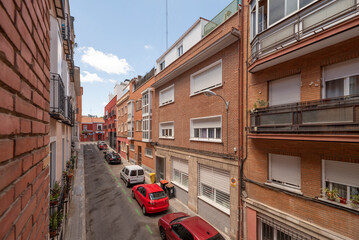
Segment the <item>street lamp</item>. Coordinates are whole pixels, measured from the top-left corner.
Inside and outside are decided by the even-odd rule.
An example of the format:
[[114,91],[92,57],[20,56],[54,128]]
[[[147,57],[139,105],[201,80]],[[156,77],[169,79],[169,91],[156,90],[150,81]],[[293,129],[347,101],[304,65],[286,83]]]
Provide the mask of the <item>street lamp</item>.
[[209,97],[213,96],[217,96],[221,98],[224,102],[226,106],[226,116],[227,130],[226,128],[227,132],[227,144],[226,142],[227,148],[227,154],[228,152],[228,144],[229,146],[228,139],[228,114],[229,104],[230,102],[225,100],[221,95],[219,95],[212,91],[208,89],[203,92],[204,94],[205,95]]

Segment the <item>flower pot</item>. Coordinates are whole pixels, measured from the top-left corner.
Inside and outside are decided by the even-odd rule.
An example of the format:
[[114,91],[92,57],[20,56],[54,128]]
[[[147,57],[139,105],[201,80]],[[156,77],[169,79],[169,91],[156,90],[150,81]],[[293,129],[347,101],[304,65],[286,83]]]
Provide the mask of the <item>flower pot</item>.
[[50,238],[53,238],[58,235],[57,230],[52,230],[54,231],[50,231]]
[[339,197],[340,203],[342,204],[346,204],[347,203],[347,199],[345,198]]
[[54,200],[50,200],[50,206],[54,206],[58,204],[58,199]]

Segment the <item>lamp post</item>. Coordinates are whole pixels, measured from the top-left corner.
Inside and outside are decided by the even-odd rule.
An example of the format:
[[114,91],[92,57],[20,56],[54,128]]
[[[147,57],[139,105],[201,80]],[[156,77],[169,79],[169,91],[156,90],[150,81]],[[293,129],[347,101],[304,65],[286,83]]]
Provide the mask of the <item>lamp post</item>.
[[220,97],[224,102],[226,107],[226,122],[227,126],[226,130],[227,134],[226,133],[227,137],[227,144],[226,142],[227,148],[227,154],[228,152],[228,144],[229,146],[228,141],[228,114],[229,104],[230,102],[225,100],[221,95],[219,95],[212,91],[208,89],[203,92],[204,94],[205,95],[209,97],[214,96]]

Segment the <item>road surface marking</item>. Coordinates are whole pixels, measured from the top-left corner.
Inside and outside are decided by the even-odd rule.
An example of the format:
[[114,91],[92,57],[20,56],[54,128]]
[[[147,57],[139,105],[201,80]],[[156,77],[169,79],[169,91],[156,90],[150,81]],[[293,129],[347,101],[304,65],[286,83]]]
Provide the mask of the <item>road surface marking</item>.
[[140,212],[136,209],[135,210],[139,216],[141,216]]
[[129,196],[128,199],[131,204],[132,202],[132,200]]
[[151,233],[149,234],[152,234],[152,232],[149,226],[146,224],[146,226],[147,230]]
[[124,194],[126,194],[128,193],[124,190],[126,189],[121,188]]

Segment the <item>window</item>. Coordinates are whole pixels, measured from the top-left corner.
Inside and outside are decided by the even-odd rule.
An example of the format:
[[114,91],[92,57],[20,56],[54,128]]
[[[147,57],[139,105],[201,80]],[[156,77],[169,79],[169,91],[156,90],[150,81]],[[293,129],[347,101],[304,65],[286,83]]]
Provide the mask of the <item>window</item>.
[[322,166],[323,171],[322,178],[322,189],[336,190],[338,193],[338,195],[341,199],[340,203],[349,207],[351,206],[350,201],[354,195],[359,195],[359,163],[353,163],[337,161],[326,160],[322,160]]
[[148,142],[152,141],[152,99],[153,89],[149,88],[142,92],[142,141],[144,141]]
[[127,104],[124,109],[125,114],[127,114]]
[[215,116],[211,117],[207,117],[203,118],[191,119],[191,127],[190,140],[205,141],[217,142],[221,142],[222,128],[222,117],[220,116]]
[[136,111],[138,111],[142,109],[142,103],[141,99],[140,99],[136,101]]
[[124,123],[124,130],[126,133],[127,129],[127,123]]
[[162,61],[160,64],[160,70],[162,71],[165,67],[165,61]]
[[121,108],[121,118],[124,114],[124,110],[125,109]]
[[300,189],[301,185],[301,158],[296,156],[283,155],[275,154],[269,154],[269,182],[291,188]]
[[148,114],[152,114],[152,98],[153,90],[150,88],[142,92],[142,114],[143,116]]
[[140,120],[136,121],[136,131],[142,131],[142,122],[143,121]]
[[153,155],[153,149],[151,148],[147,148],[146,146],[145,150],[145,154],[147,157],[151,157],[152,159]]
[[183,45],[181,45],[177,48],[178,54],[179,58],[182,54],[183,56]]
[[159,137],[161,138],[165,138],[174,139],[174,122],[164,122],[159,124]]
[[270,106],[300,102],[301,94],[301,80],[300,75],[295,75],[291,76],[279,79],[269,82],[269,104]]
[[191,75],[190,79],[191,79],[191,86],[190,94],[193,95],[200,93],[207,89],[212,89],[217,87],[222,86],[222,60],[220,60],[206,67]]
[[215,206],[225,212],[229,214],[230,204],[230,179],[229,172],[219,169],[204,165],[200,164],[199,167],[199,197],[203,200]]
[[88,129],[87,130],[87,125],[83,125],[83,131],[87,131]]
[[188,161],[186,160],[181,159],[177,158],[172,158],[172,171],[173,173],[172,177],[172,181],[177,185],[184,188],[184,189],[188,190]]
[[130,174],[130,176],[136,176],[137,174],[137,170],[132,170]]
[[317,239],[306,234],[283,223],[275,220],[269,217],[262,214],[258,214],[257,216],[258,235],[258,240],[289,240],[306,239],[317,240]]
[[330,98],[343,96],[350,95],[359,95],[359,58],[352,60],[332,65],[323,68],[323,77],[324,81],[323,86],[324,86],[323,91],[323,95],[326,98]]
[[169,104],[174,102],[174,85],[172,85],[164,89],[159,92],[159,105],[162,106]]
[[134,147],[135,149],[134,144],[130,144],[130,150],[133,151],[134,151]]
[[121,123],[121,132],[123,132],[124,128],[123,123]]

